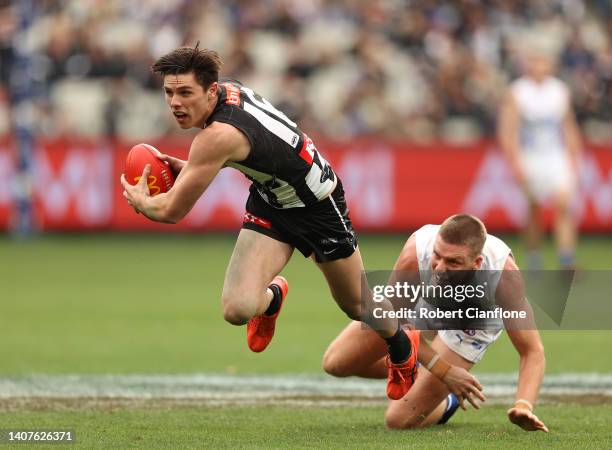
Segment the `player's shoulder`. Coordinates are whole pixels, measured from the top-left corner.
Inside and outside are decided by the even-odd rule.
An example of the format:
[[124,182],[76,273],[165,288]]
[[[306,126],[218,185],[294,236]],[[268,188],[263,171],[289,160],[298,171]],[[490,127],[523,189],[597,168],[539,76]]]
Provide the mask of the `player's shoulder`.
[[557,88],[561,88],[566,89],[567,85],[563,80],[559,78],[554,76],[551,76],[547,78],[546,82],[552,86],[556,87]]
[[243,84],[239,81],[235,79],[227,77],[223,77],[218,80],[219,90],[218,99],[218,103],[212,115],[214,117],[227,113],[227,111],[240,106],[241,102],[241,91]]
[[510,83],[509,88],[513,92],[522,90],[532,85],[532,81],[525,77],[520,77],[515,79]]
[[487,233],[487,236],[483,250],[483,255],[492,269],[497,270],[503,269],[509,257],[512,253],[511,249],[503,240],[496,236]]
[[415,232],[407,239],[398,257],[393,270],[418,270],[419,266],[418,263],[417,250],[417,246]]
[[565,96],[569,95],[570,91],[569,87],[566,82],[559,78],[551,76],[547,81],[549,84],[550,88],[554,90],[560,94],[560,95]]
[[422,226],[414,232],[414,235],[428,235],[435,234],[439,231],[440,225],[431,224],[427,224]]
[[531,95],[529,91],[532,91],[532,84],[530,80],[525,77],[520,77],[511,82],[506,92],[504,99],[506,103],[513,103],[517,105],[524,103],[525,99]]
[[440,229],[440,225],[427,224],[423,226],[417,230],[413,233],[414,239],[414,243],[415,255],[418,260],[426,258],[431,254],[431,250],[433,247],[433,243]]
[[433,241],[437,235],[441,225],[428,224],[422,226],[413,233],[416,248],[418,254],[422,254],[426,253],[428,248],[431,246]]
[[541,82],[537,82],[531,78],[526,76],[521,76],[510,83],[510,91],[516,94],[521,94],[531,96],[534,90],[539,91],[543,89],[562,89],[566,88],[566,84],[560,79],[553,76],[548,76]]
[[243,159],[248,155],[248,149],[250,149],[250,145],[248,141],[245,137],[237,128],[230,124],[218,121],[213,121],[200,131],[198,133],[192,142],[191,151],[199,152],[208,157],[225,156],[233,160],[236,158]]
[[425,247],[437,233],[440,225],[427,224],[421,227],[412,233],[405,243],[400,256],[399,260],[403,261],[403,266],[409,266],[418,259],[418,254],[423,252]]
[[505,247],[509,248],[509,246],[500,238],[494,235],[487,233],[487,237],[485,243],[485,245],[492,245],[501,247]]
[[243,84],[241,81],[235,78],[234,78],[226,76],[219,78],[219,83],[231,83],[233,84],[242,86]]
[[225,87],[225,86],[229,85],[239,87],[243,87],[243,83],[240,81],[236,79],[229,77],[222,77],[218,79],[218,84]]

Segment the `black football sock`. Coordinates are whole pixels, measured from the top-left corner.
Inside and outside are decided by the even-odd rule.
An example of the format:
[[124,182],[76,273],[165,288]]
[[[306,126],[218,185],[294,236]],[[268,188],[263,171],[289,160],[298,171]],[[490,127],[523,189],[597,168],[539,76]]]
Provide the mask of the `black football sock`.
[[280,288],[275,284],[271,284],[269,287],[273,293],[273,297],[267,309],[264,313],[264,315],[271,316],[275,314],[279,311],[281,304],[282,294]]
[[411,351],[411,343],[406,334],[400,327],[397,331],[393,336],[384,339],[386,340],[391,361],[394,364],[400,364],[406,361],[410,357]]

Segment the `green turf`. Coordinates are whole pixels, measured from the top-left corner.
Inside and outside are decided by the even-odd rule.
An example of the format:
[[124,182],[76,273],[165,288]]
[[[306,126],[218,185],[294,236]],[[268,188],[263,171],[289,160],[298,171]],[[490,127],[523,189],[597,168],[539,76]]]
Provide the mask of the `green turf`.
[[[152,373],[218,372],[255,373],[319,372],[321,357],[327,345],[348,321],[332,301],[322,275],[312,262],[296,254],[284,272],[291,282],[291,293],[274,341],[265,353],[257,355],[247,351],[244,327],[233,327],[223,321],[219,300],[225,268],[236,237],[228,235],[112,235],[58,235],[42,237],[30,242],[16,242],[0,235],[1,290],[0,295],[0,375],[40,373]],[[593,358],[589,349],[608,348],[612,343],[612,332],[545,332],[544,336],[549,372],[612,371],[612,358]],[[369,236],[360,240],[367,269],[390,269],[400,251],[405,236]],[[611,268],[612,238],[583,238],[577,260],[585,268]],[[478,371],[516,371],[516,357],[504,337],[488,353]],[[508,238],[514,248],[520,263],[522,257],[516,238]],[[546,251],[548,264],[555,262],[550,244]]]
[[261,407],[236,407],[192,408],[168,410],[24,412],[0,413],[1,428],[75,429],[77,445],[65,448],[340,448],[413,448],[424,449],[457,448],[470,450],[476,448],[563,448],[567,449],[608,448],[612,445],[612,437],[609,425],[612,418],[612,406],[541,406],[537,412],[551,430],[549,434],[524,432],[507,421],[504,407],[486,407],[480,411],[458,412],[447,425],[412,431],[389,431],[383,427],[384,407],[364,407],[305,408],[289,407],[266,407],[263,415]]

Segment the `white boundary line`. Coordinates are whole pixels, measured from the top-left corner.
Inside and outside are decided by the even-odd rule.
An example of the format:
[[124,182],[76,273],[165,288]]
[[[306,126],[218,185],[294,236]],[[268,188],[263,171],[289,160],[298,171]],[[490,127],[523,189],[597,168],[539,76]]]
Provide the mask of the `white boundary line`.
[[[0,378],[0,399],[42,399],[46,398],[61,399],[87,398],[92,399],[111,399],[198,401],[209,404],[244,404],[268,402],[324,404],[385,401],[383,380],[366,380],[355,378],[339,379],[323,375],[241,375],[207,374],[160,375],[38,375]],[[545,377],[541,392],[542,399],[553,398],[557,401],[574,397],[595,396],[612,402],[612,374],[584,373],[549,375]],[[516,386],[517,375],[510,373],[476,374],[483,385],[485,394],[494,403],[505,403],[513,397]]]

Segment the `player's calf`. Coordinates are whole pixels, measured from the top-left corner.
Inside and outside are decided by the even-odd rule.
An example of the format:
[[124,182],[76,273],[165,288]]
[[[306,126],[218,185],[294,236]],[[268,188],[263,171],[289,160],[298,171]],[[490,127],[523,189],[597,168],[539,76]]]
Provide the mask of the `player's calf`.
[[273,338],[275,331],[275,325],[287,295],[289,286],[287,280],[281,276],[276,276],[268,287],[268,291],[272,294],[271,299],[263,313],[255,316],[248,321],[247,328],[247,342],[250,349],[254,352],[261,352],[267,348]]
[[350,319],[354,321],[363,321],[361,304],[359,298],[355,298],[355,300],[353,303],[349,303],[338,298],[333,294],[334,299],[341,309],[346,315]]

